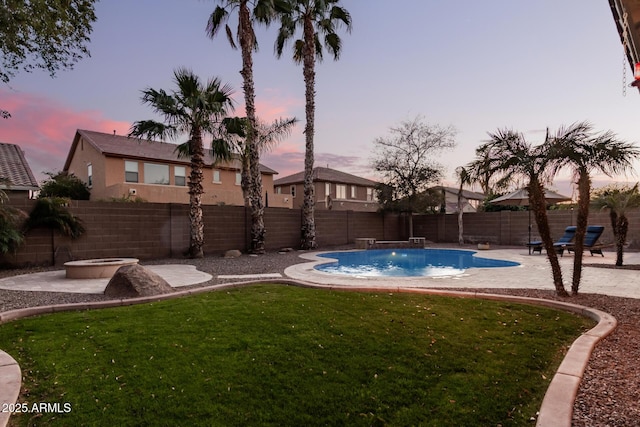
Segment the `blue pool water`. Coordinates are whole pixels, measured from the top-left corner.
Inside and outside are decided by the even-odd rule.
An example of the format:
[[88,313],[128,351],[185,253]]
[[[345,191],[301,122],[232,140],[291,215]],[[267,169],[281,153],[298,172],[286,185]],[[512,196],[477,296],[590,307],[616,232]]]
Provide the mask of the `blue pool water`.
[[397,277],[402,276],[413,277],[422,276],[435,277],[459,274],[470,268],[510,267],[520,265],[516,262],[484,258],[475,256],[475,251],[449,249],[402,249],[390,250],[385,249],[381,250],[370,250],[350,252],[337,252],[325,253],[318,256],[339,260],[334,262],[317,265],[315,269],[324,272],[330,273],[363,276],[388,276]]

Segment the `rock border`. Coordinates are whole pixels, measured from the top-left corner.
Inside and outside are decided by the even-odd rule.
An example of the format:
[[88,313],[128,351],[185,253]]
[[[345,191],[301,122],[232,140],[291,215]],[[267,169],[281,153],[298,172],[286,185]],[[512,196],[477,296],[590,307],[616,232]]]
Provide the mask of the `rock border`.
[[[613,332],[617,325],[617,320],[612,315],[599,310],[574,304],[537,298],[523,297],[467,291],[453,291],[438,289],[429,289],[394,287],[336,286],[322,285],[291,279],[271,279],[239,282],[210,286],[153,296],[95,302],[63,304],[23,308],[0,313],[0,325],[18,319],[44,314],[66,311],[76,311],[134,305],[220,290],[240,287],[263,283],[270,283],[331,290],[335,291],[372,292],[414,293],[452,297],[473,298],[545,306],[575,313],[595,320],[598,324],[575,340],[562,361],[545,394],[537,419],[536,427],[571,427],[573,408],[578,389],[592,352],[598,342]],[[21,385],[21,372],[19,364],[8,354],[0,349],[0,407],[16,403],[19,396]],[[0,411],[0,427],[7,427],[11,413]]]

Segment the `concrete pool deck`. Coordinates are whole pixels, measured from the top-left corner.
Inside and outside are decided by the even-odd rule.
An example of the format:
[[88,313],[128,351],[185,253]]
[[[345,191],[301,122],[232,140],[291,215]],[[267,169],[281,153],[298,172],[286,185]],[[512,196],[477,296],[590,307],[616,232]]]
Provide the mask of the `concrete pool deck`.
[[[521,264],[515,267],[481,268],[466,269],[465,273],[444,277],[373,277],[340,275],[322,272],[314,269],[315,265],[332,261],[327,258],[317,256],[322,252],[302,253],[301,257],[311,262],[292,265],[285,270],[286,277],[327,286],[363,286],[373,288],[388,288],[392,286],[400,288],[466,288],[470,290],[487,288],[506,289],[538,289],[554,291],[550,266],[545,254],[529,255],[525,249],[499,249],[483,251],[477,251],[476,256],[487,258],[515,261]],[[592,293],[623,297],[640,298],[640,288],[638,279],[639,271],[584,266],[580,288],[580,293]],[[573,254],[566,254],[559,258],[565,287],[569,292],[574,259]],[[583,258],[583,264],[604,264],[613,265],[615,261],[615,252],[605,252],[605,256],[596,255],[592,256],[588,252]],[[640,252],[631,252],[624,255],[625,264],[640,264]]]

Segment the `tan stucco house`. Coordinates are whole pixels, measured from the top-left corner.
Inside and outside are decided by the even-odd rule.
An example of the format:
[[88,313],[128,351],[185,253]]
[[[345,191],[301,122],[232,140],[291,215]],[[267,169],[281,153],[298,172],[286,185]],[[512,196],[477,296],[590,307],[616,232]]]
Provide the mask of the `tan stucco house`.
[[[91,190],[91,200],[108,200],[112,198],[138,197],[149,202],[168,203],[189,203],[187,182],[190,172],[189,158],[179,158],[175,151],[176,145],[162,142],[155,142],[119,135],[83,130],[77,130],[63,170],[73,174],[87,183]],[[205,157],[203,204],[244,205],[240,183],[240,160],[215,165],[210,156]],[[261,164],[264,193],[269,207],[292,207],[292,201],[288,196],[275,194],[273,188],[273,177],[277,172]]]
[[[315,200],[315,208],[322,209],[364,211],[376,212],[379,208],[375,188],[377,183],[371,180],[329,168],[317,167],[313,169],[313,176]],[[294,208],[301,208],[303,199],[303,190],[304,172],[299,172],[273,181],[276,194],[285,195],[292,197]]]
[[0,143],[0,188],[11,200],[18,199],[29,199],[39,188],[38,184],[28,164],[23,151],[18,145],[6,143]]

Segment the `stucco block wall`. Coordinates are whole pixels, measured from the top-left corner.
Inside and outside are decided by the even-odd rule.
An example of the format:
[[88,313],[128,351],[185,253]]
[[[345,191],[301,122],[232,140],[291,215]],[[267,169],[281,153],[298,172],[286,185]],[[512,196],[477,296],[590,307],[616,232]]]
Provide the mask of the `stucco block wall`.
[[[87,232],[75,241],[43,228],[29,232],[23,245],[14,253],[0,256],[0,264],[17,265],[35,265],[52,264],[54,248],[64,254],[68,250],[75,259],[114,257],[134,257],[142,259],[179,258],[187,251],[189,242],[188,204],[130,203],[71,201],[70,210],[82,219]],[[320,248],[354,243],[355,239],[369,237],[379,240],[406,240],[409,236],[409,215],[386,214],[350,211],[315,211],[317,242]],[[250,211],[241,206],[210,206],[203,206],[205,226],[205,254],[219,254],[230,249],[248,250],[250,243]],[[465,240],[475,242],[486,241],[496,244],[522,246],[528,239],[528,212],[514,212],[505,211],[493,213],[471,213],[463,215]],[[299,248],[300,240],[301,210],[268,207],[265,211],[266,247],[269,251],[286,247]],[[456,243],[458,239],[457,215],[413,215],[414,236],[440,243]],[[553,239],[559,238],[566,227],[575,223],[575,214],[570,211],[549,211],[548,215]],[[632,249],[640,249],[640,209],[629,212],[629,225],[628,241]],[[593,211],[589,219],[590,225],[605,225],[605,230],[600,243],[613,243],[613,236],[607,212]],[[29,213],[35,202],[31,200],[12,200],[10,204]],[[532,239],[539,237],[534,223],[532,229]]]
[[[464,213],[463,218],[463,228],[465,240],[474,243],[485,241],[492,243],[506,245],[524,245],[528,240],[529,211],[502,211],[496,212]],[[453,214],[449,215],[437,214],[439,215],[414,215],[414,236],[426,237],[430,241],[452,243],[458,241],[458,232],[457,215]],[[566,227],[576,224],[576,212],[568,210],[547,211],[552,238],[557,239],[562,236]],[[608,211],[591,210],[589,218],[589,225],[603,225],[606,229],[598,242],[602,243],[609,243],[614,241]],[[640,210],[635,209],[628,213],[629,223],[629,229],[627,240],[632,248],[640,248]],[[539,240],[539,234],[533,213],[531,219],[532,228],[531,233],[532,240]]]

